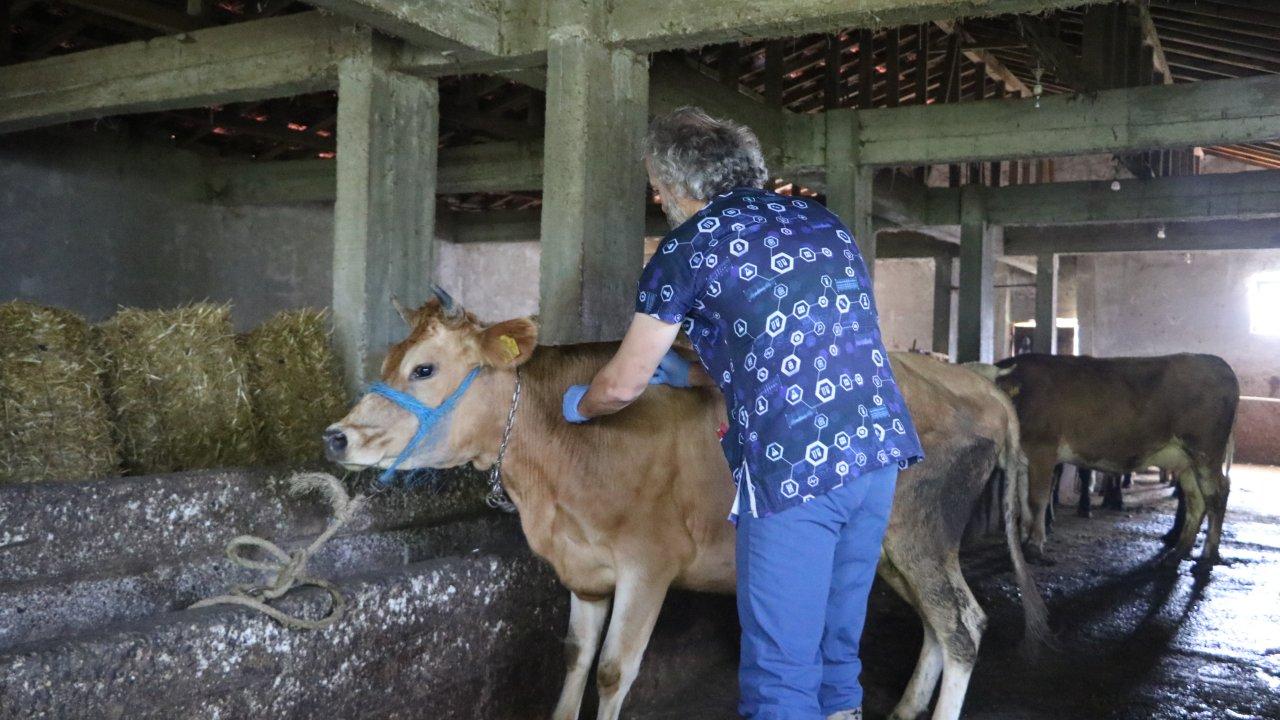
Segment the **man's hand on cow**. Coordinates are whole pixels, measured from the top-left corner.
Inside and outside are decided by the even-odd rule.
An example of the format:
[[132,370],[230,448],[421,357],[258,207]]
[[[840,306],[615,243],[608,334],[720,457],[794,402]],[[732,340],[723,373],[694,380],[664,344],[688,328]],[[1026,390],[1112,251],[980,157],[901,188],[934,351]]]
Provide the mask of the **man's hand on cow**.
[[691,377],[692,363],[684,358],[673,349],[668,351],[663,357],[649,382],[653,384],[661,384],[679,388],[686,388],[692,385]]
[[579,409],[579,405],[582,399],[586,394],[589,388],[587,385],[572,385],[564,394],[562,405],[562,412],[564,417],[568,422],[578,424],[588,422],[590,418],[582,414]]

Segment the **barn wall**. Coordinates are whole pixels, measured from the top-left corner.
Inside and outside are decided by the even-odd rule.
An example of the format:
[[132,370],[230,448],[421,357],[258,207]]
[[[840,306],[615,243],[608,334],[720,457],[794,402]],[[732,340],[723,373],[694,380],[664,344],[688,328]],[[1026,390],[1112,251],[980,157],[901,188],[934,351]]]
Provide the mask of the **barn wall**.
[[1280,270],[1280,251],[1255,251],[1176,253],[1129,253],[1079,258],[1081,319],[1084,329],[1082,351],[1100,356],[1151,355],[1188,351],[1218,354],[1231,364],[1240,378],[1243,395],[1272,396],[1271,378],[1280,376],[1280,337],[1253,336],[1249,330],[1247,279],[1258,271]]
[[197,300],[234,301],[237,326],[250,327],[281,308],[329,305],[332,256],[332,209],[327,205],[224,207],[197,201],[200,159],[193,155],[134,143],[105,134],[89,138],[63,134],[32,134],[7,137],[0,146],[0,301],[16,298],[70,308],[96,321],[111,315],[117,306],[166,307]]
[[915,343],[918,348],[928,350],[932,348],[934,264],[933,259],[894,259],[875,261],[875,292],[884,343],[889,350],[908,350]]
[[485,321],[494,321],[537,314],[539,304],[539,243],[535,240],[520,242],[492,242],[458,243],[442,242],[438,250],[437,281],[468,309]]

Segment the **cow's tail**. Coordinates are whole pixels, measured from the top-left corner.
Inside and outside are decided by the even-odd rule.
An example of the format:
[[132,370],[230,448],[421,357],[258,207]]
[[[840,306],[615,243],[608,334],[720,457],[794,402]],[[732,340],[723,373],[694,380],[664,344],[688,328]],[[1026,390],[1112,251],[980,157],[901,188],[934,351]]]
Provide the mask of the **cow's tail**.
[[1228,437],[1224,455],[1224,464],[1223,473],[1224,477],[1230,479],[1236,444],[1236,424],[1234,421]]
[[1025,629],[1023,643],[1024,652],[1035,657],[1041,648],[1052,645],[1052,638],[1048,623],[1048,611],[1022,551],[1024,508],[1029,506],[1029,482],[1028,461],[1021,448],[1019,427],[1016,414],[1011,406],[1007,408],[1009,420],[1003,468],[1006,476],[1006,485],[1004,503],[1004,521],[1006,540],[1023,606]]

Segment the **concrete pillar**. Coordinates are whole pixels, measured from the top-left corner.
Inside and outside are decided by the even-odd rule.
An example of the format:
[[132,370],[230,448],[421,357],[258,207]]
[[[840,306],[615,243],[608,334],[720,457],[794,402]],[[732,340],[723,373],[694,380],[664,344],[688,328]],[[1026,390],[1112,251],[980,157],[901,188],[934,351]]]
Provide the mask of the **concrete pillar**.
[[1057,331],[1056,331],[1059,258],[1057,254],[1047,253],[1037,256],[1035,307],[1035,326],[1032,339],[1033,353],[1057,354]]
[[407,305],[425,301],[432,281],[435,248],[434,227],[439,97],[436,82],[389,70],[393,56],[390,46],[375,40],[362,51],[340,63],[339,71],[333,277],[333,303],[335,340],[348,385],[353,391],[376,377],[387,344],[404,336],[404,324],[392,307],[391,298],[395,295]]
[[873,281],[876,252],[876,237],[872,217],[872,193],[874,169],[859,162],[859,149],[857,117],[853,112],[839,111],[826,114],[826,182],[827,207],[840,218],[851,230]]
[[961,196],[961,228],[957,347],[956,362],[992,362],[994,358],[994,282],[996,258],[1002,251],[1002,227],[988,225],[978,186],[964,186]]
[[548,42],[543,205],[541,216],[540,343],[555,344],[620,339],[634,314],[634,297],[642,264],[645,229],[645,172],[640,155],[648,117],[648,57],[607,43],[604,30],[605,12],[602,3],[587,3],[576,0],[551,0],[549,7],[551,33]]
[[935,268],[933,306],[932,352],[950,355],[951,351],[950,345],[952,316],[953,259],[948,255],[940,255],[934,258]]

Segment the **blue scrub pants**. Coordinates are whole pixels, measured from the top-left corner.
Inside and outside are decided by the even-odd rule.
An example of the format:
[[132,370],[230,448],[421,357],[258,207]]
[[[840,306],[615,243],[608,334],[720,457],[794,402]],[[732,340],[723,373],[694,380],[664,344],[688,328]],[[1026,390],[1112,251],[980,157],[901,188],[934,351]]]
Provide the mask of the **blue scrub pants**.
[[898,468],[893,465],[846,481],[845,485],[804,504],[761,519],[743,511],[738,520],[736,546],[737,602],[742,629],[739,714],[754,720],[821,720],[834,713],[862,706],[859,649],[867,603],[891,509]]

